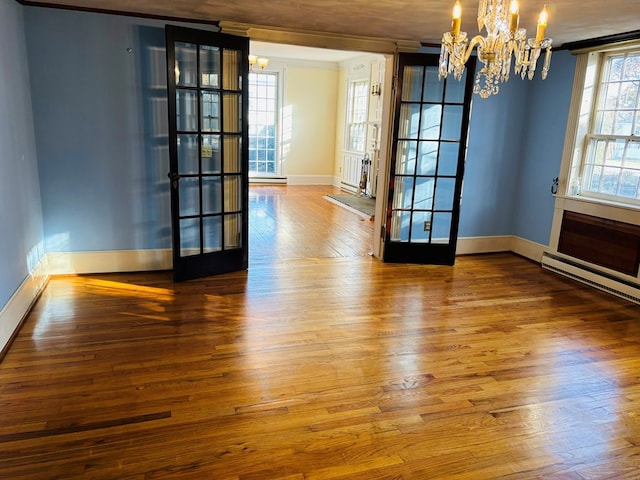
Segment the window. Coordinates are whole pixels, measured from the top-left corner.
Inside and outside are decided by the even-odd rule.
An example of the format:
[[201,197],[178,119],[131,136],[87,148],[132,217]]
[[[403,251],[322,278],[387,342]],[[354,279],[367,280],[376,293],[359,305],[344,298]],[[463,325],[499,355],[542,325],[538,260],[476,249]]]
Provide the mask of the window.
[[579,185],[581,195],[595,197],[627,203],[640,204],[640,49],[631,51],[607,53],[601,53],[596,58],[598,69],[593,70],[599,74],[594,85],[595,99],[591,111],[588,131],[585,137],[585,146],[580,172],[581,180],[574,178],[568,192],[576,194]]
[[365,144],[368,110],[368,104],[369,96],[367,80],[357,80],[351,82],[349,90],[349,97],[347,117],[346,150],[353,152],[365,153]]
[[277,143],[276,139],[277,127],[277,108],[278,74],[274,72],[256,72],[249,75],[249,173],[255,175],[278,175],[277,160]]

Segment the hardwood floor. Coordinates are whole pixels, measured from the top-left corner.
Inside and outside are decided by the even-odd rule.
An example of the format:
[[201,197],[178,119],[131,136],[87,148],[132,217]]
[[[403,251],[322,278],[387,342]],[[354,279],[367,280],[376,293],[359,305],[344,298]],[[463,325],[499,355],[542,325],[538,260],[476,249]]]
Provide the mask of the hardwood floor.
[[[328,249],[306,258],[272,258],[253,261],[249,270],[174,285],[168,272],[53,277],[0,366],[0,477],[4,479],[171,479],[262,480],[343,479],[358,480],[441,479],[445,480],[508,479],[638,479],[640,475],[640,307],[542,270],[540,266],[509,253],[459,257],[455,267],[384,264],[364,254],[347,257]],[[280,190],[279,199],[264,200],[286,212],[297,208],[283,203],[301,200]],[[277,217],[282,229],[312,230]]]
[[338,188],[327,186],[267,186],[258,185],[251,186],[249,195],[250,209],[250,241],[249,245],[250,263],[280,259],[365,256],[370,254],[372,247],[373,221],[366,220],[350,211],[339,207],[323,198],[327,194],[341,192]]

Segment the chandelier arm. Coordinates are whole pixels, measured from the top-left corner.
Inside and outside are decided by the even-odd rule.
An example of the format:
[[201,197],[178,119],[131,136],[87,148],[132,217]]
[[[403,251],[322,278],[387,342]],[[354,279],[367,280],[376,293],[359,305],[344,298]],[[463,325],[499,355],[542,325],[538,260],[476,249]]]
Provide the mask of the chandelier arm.
[[485,38],[480,35],[477,35],[471,39],[467,48],[464,55],[463,61],[466,63],[470,57],[472,53],[474,48],[479,47],[485,48],[486,44]]

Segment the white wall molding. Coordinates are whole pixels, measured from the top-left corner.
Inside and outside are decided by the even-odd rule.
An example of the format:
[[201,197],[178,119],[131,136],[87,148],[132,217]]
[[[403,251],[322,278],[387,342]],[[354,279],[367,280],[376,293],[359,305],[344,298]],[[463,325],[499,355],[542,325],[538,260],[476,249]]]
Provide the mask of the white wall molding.
[[484,253],[506,252],[510,250],[512,236],[508,235],[503,236],[471,237],[459,237],[457,240],[456,255],[464,255]]
[[549,247],[520,237],[509,235],[502,236],[472,237],[460,237],[457,244],[456,255],[463,255],[487,253],[508,252],[512,252],[532,260],[536,262],[540,263],[544,252]]
[[333,175],[287,175],[287,181],[288,185],[334,185],[334,179]]
[[48,253],[49,275],[66,274],[111,273],[120,272],[166,270],[172,269],[172,249],[145,249],[143,250],[125,250],[103,251],[77,252]]
[[5,353],[5,349],[11,340],[14,334],[30,311],[32,306],[44,288],[49,278],[48,274],[47,257],[46,254],[35,267],[29,276],[25,279],[2,309],[0,311],[0,352]]
[[258,184],[279,185],[287,185],[287,177],[249,177],[249,184],[255,184],[260,185]]
[[511,242],[510,251],[541,264],[543,254],[549,247],[517,236],[513,236]]

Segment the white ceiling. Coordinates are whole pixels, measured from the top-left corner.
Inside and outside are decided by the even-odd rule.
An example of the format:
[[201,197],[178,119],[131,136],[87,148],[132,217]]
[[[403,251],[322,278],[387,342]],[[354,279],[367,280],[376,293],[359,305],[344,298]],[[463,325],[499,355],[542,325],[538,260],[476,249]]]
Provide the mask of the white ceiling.
[[[271,28],[353,35],[369,37],[430,43],[439,43],[443,31],[450,29],[453,0],[300,0],[294,2],[288,0],[134,0],[46,0],[32,2],[39,5],[56,5],[209,21],[216,20],[249,24]],[[639,30],[640,26],[640,0],[520,0],[521,25],[529,31],[530,36],[534,36],[537,16],[546,2],[549,13],[547,35],[554,39],[554,47],[565,43]],[[477,33],[476,16],[478,0],[461,0],[463,7],[462,29],[472,36]]]

